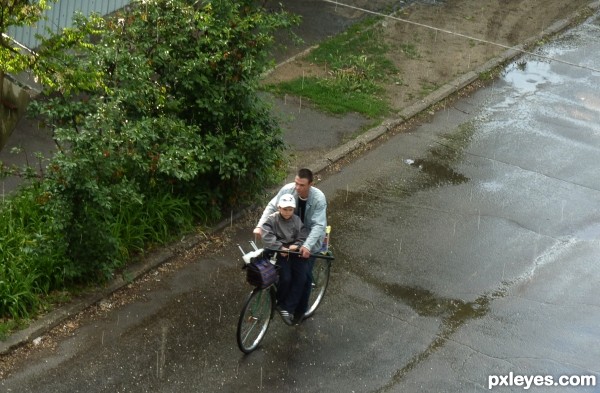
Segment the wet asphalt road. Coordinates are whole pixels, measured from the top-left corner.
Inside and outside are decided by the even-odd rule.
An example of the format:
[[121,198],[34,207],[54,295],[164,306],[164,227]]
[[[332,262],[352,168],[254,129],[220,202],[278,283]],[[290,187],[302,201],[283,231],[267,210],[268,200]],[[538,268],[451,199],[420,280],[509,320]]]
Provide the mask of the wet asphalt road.
[[[508,66],[503,77],[490,86],[436,114],[429,123],[396,136],[318,184],[330,200],[329,214],[337,258],[326,300],[314,317],[295,329],[275,319],[260,350],[244,357],[235,344],[235,326],[247,288],[239,267],[239,253],[232,244],[231,253],[210,255],[167,277],[158,277],[140,300],[82,325],[75,335],[63,340],[54,352],[31,356],[26,367],[0,383],[5,392],[328,392],[487,392],[489,375],[593,376],[600,379],[600,303],[598,299],[600,236],[600,104],[598,72],[526,57],[526,62]],[[596,68],[600,63],[599,20],[578,27],[540,50],[547,55]],[[248,240],[251,228],[242,226],[234,230],[234,242]],[[528,391],[564,392],[564,387],[532,387]],[[568,391],[597,392],[599,387],[581,387]],[[522,387],[503,387],[497,391],[523,391]]]
[[[360,386],[356,391],[419,391],[456,392],[485,391],[489,374],[553,375],[600,374],[600,348],[597,344],[600,313],[596,287],[600,278],[598,255],[600,243],[600,182],[598,174],[600,131],[599,73],[525,57],[526,63],[509,65],[502,80],[438,113],[433,120],[410,133],[398,136],[329,180],[333,226],[345,228],[337,246],[342,246],[345,265],[337,280],[344,283],[340,300],[348,322],[353,326],[351,341],[365,341],[353,348],[360,354],[353,368],[365,373],[350,386]],[[592,67],[599,64],[598,21],[572,32],[542,50],[543,54]],[[546,387],[531,391],[556,391],[562,388]],[[588,387],[576,391],[599,391]],[[505,390],[522,391],[515,387]]]

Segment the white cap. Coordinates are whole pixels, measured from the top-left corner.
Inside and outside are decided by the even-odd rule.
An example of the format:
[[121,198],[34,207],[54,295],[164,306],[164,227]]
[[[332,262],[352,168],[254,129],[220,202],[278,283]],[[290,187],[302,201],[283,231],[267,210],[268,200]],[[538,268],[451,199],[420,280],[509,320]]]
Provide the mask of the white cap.
[[290,207],[296,208],[296,203],[295,198],[292,194],[285,194],[280,197],[278,204],[278,207],[283,207],[281,208]]

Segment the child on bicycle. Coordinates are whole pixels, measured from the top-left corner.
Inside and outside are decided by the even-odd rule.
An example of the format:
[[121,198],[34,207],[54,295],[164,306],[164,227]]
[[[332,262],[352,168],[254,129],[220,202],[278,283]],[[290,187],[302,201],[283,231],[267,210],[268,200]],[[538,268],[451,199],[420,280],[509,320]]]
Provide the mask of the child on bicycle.
[[[291,194],[283,194],[279,199],[277,206],[279,211],[271,214],[261,226],[263,233],[262,238],[265,248],[287,251],[299,251],[307,237],[308,233],[300,218],[294,212],[296,205],[295,197]],[[286,323],[290,324],[294,323],[293,317],[300,301],[306,281],[309,276],[308,271],[310,266],[305,258],[300,258],[299,256],[280,252],[277,256],[277,262],[280,268],[279,273],[279,281],[277,292],[278,311]]]

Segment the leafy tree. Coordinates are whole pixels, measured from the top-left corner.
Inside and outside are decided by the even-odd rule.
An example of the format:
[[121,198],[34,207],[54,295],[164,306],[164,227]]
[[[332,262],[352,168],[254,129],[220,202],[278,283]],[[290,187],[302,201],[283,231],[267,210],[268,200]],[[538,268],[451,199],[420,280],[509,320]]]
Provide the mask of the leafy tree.
[[[30,67],[44,86],[44,96],[30,104],[30,114],[43,120],[52,131],[58,150],[45,168],[5,168],[0,161],[0,175],[18,174],[31,180],[13,197],[0,200],[0,235],[3,239],[0,255],[0,315],[25,316],[39,305],[39,296],[69,284],[106,279],[127,262],[131,251],[142,250],[150,243],[168,241],[168,236],[191,227],[192,216],[203,222],[213,222],[226,210],[250,201],[285,171],[281,130],[256,92],[261,75],[271,64],[269,54],[275,30],[297,24],[297,18],[286,13],[269,11],[254,0],[140,0],[108,18],[76,16],[73,27],[42,39],[35,53],[19,53],[8,40],[0,45],[0,63],[4,72],[15,72]],[[0,2],[0,27],[38,20],[48,1],[7,1]]]
[[[32,104],[33,114],[42,117],[54,132],[59,151],[52,160],[39,187],[49,209],[61,210],[54,224],[64,229],[70,260],[88,261],[89,266],[73,265],[73,276],[80,277],[99,271],[109,272],[123,262],[118,240],[110,228],[121,206],[126,205],[133,209],[142,205],[152,196],[166,194],[187,200],[198,218],[205,221],[217,219],[222,211],[247,202],[284,171],[283,144],[280,128],[256,93],[260,76],[270,66],[269,53],[275,30],[292,25],[298,20],[285,12],[269,12],[252,1],[147,0],[136,2],[126,9],[105,20],[95,16],[88,18],[78,17],[74,27],[45,41],[40,51],[47,54],[40,64],[54,76],[45,89],[47,97]],[[76,42],[78,51],[64,50],[73,48]]]
[[26,26],[31,25],[40,20],[47,6],[47,0],[34,1],[28,0],[12,0],[0,2],[0,100],[2,99],[4,78],[7,73],[19,73],[25,70],[32,69],[36,58],[32,52],[25,51],[6,34],[10,26]]

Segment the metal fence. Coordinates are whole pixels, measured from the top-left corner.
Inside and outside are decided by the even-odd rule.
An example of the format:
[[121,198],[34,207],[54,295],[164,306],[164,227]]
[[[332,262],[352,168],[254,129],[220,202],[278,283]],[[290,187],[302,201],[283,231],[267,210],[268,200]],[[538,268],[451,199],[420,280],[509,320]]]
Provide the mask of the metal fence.
[[34,26],[28,27],[10,27],[7,32],[8,35],[21,44],[31,49],[36,49],[39,45],[39,41],[36,37],[37,34],[45,37],[48,28],[53,32],[58,32],[66,27],[71,27],[73,24],[73,16],[77,10],[87,17],[95,12],[105,16],[131,3],[131,0],[59,0],[55,3],[50,3],[51,8],[46,11],[45,17]]

